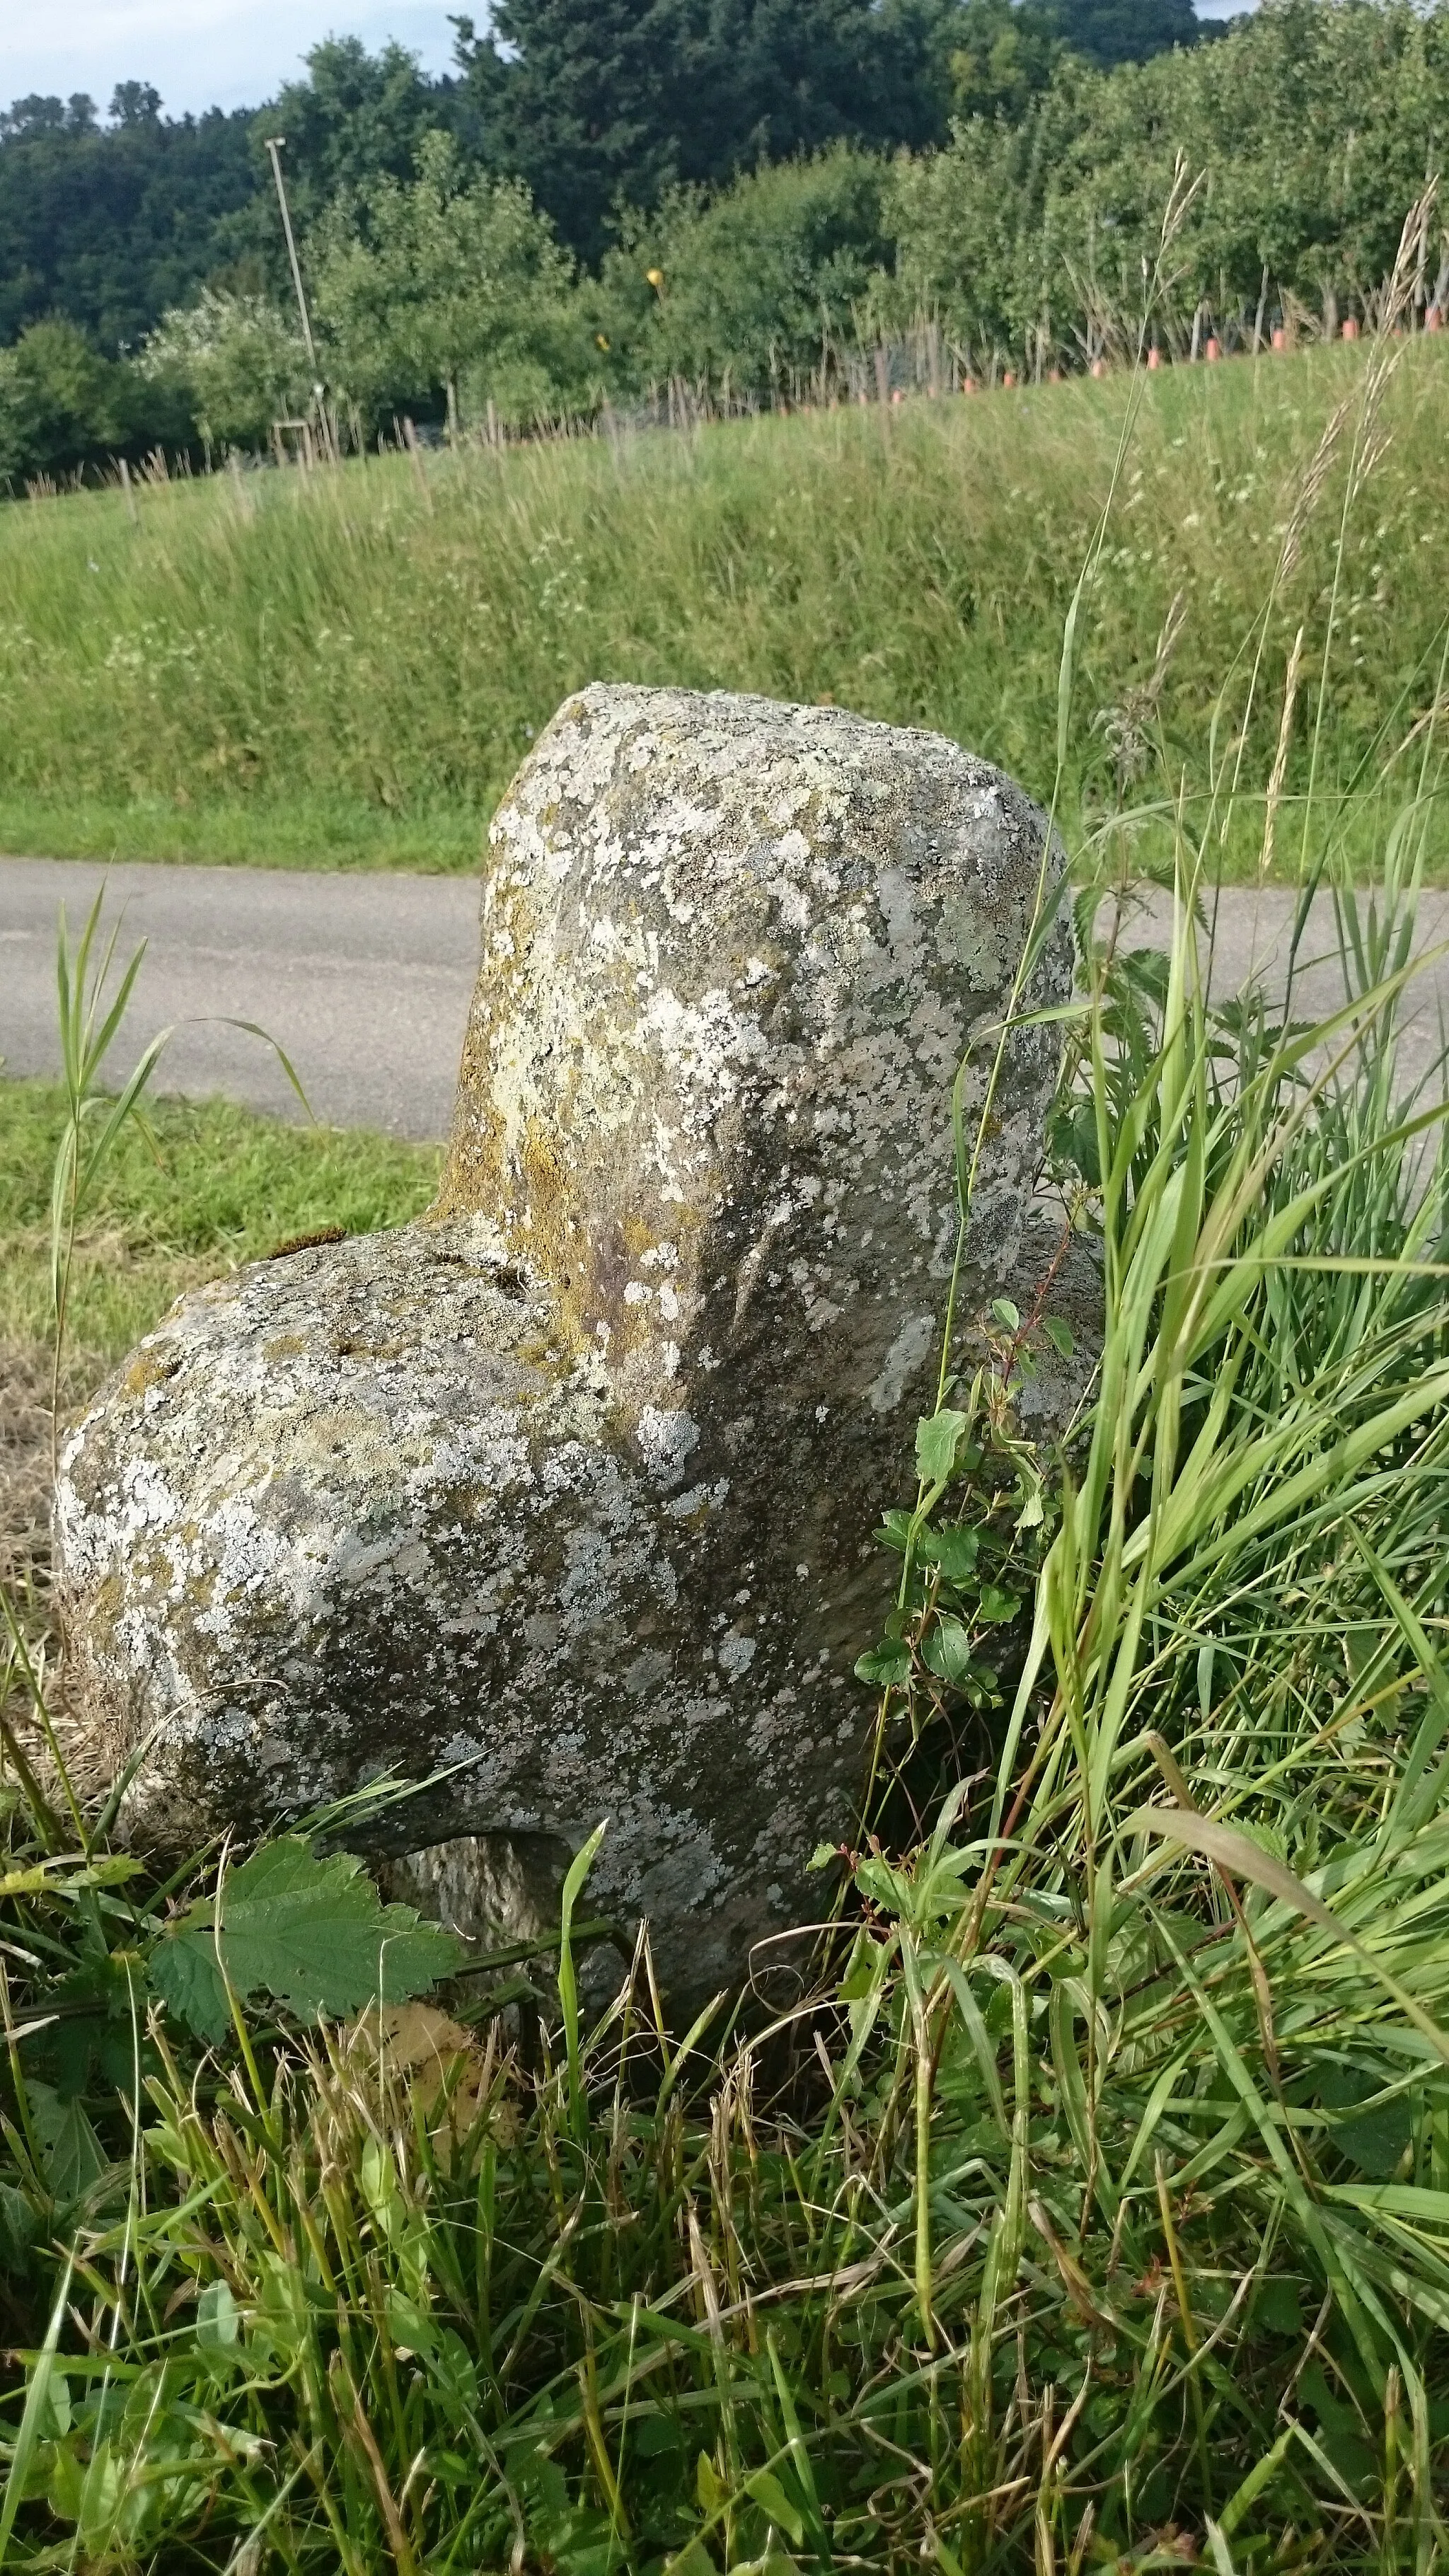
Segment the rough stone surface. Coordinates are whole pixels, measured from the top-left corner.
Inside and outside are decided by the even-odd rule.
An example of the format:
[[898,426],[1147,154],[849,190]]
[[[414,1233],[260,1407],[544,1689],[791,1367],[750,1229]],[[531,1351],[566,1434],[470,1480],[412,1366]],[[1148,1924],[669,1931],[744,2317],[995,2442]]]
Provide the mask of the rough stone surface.
[[[955,1227],[949,1095],[967,1044],[979,1042],[967,1100],[977,1100],[1043,872],[1043,818],[1005,778],[940,738],[757,699],[595,686],[565,703],[498,810],[483,901],[482,960],[439,1206],[421,1225],[279,1257],[187,1297],[114,1379],[66,1448],[59,1518],[77,1684],[117,1758],[149,1744],[129,1801],[133,1830],[177,1841],[224,1823],[253,1830],[382,1774],[449,1773],[390,1819],[390,1844],[460,1917],[475,1847],[477,1917],[542,1908],[560,1855],[610,1818],[588,1903],[652,1922],[660,1970],[680,1993],[720,1983],[812,1905],[805,1858],[850,1825],[872,1710],[850,1667],[875,1632],[890,1574],[868,1536],[882,1506],[908,1495],[914,1420],[930,1404]],[[1056,1049],[1039,1030],[1012,1040],[978,1190],[966,1302],[1012,1283]],[[1029,999],[1060,999],[1072,972],[1065,928],[1048,944]]]

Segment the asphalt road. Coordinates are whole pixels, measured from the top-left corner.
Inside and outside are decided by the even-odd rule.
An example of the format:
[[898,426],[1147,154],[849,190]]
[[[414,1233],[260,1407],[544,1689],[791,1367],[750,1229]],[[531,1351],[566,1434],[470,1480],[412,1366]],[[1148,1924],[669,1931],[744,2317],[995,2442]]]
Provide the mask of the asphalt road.
[[[120,920],[119,959],[147,940],[125,1042],[112,1059],[119,1080],[155,1028],[175,1026],[157,1087],[192,1098],[215,1093],[290,1117],[303,1114],[271,1049],[225,1024],[227,1017],[257,1022],[288,1052],[319,1121],[430,1141],[445,1138],[477,956],[478,884],[470,879],[0,859],[0,1058],[8,1075],[59,1071],[55,993],[56,924],[62,902],[74,937],[101,883],[108,885],[107,917]],[[1232,993],[1253,971],[1280,978],[1292,898],[1284,892],[1231,889],[1219,896],[1213,983],[1218,993]],[[1420,1072],[1439,1051],[1441,1022],[1449,1030],[1449,955],[1430,957],[1411,991],[1416,1024],[1405,1052],[1405,1072]],[[1342,994],[1328,907],[1318,904],[1303,955],[1320,959],[1295,985],[1295,1012],[1327,1011]],[[1420,942],[1430,952],[1449,940],[1449,895],[1435,894],[1421,904]],[[1169,907],[1154,895],[1126,933],[1132,941],[1162,943]]]
[[195,1098],[216,1094],[293,1118],[303,1114],[272,1049],[225,1023],[228,1018],[256,1022],[286,1051],[320,1123],[371,1128],[426,1142],[446,1137],[478,951],[479,886],[475,879],[54,861],[0,858],[0,1057],[7,1075],[59,1072],[55,966],[58,912],[63,903],[73,942],[102,883],[107,886],[106,918],[119,921],[118,963],[147,941],[127,1024],[111,1062],[120,1080],[154,1031],[169,1024],[176,1029],[158,1072],[157,1089]]

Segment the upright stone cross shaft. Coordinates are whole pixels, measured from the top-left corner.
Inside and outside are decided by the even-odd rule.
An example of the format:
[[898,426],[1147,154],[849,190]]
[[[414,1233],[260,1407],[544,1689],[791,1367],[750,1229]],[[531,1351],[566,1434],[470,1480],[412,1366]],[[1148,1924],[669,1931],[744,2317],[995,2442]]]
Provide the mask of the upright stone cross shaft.
[[[590,1901],[651,1923],[663,1978],[688,1994],[737,1974],[751,1945],[801,1918],[812,1845],[849,1830],[873,1713],[850,1668],[877,1628],[889,1577],[869,1534],[882,1507],[909,1492],[914,1419],[931,1405],[957,1227],[950,1093],[962,1056],[1001,1020],[1028,934],[1059,873],[1039,814],[1006,779],[940,738],[754,699],[594,686],[564,704],[498,811],[483,906],[483,953],[439,1205],[420,1225],[264,1262],[185,1299],[107,1389],[66,1448],[59,1518],[78,1684],[115,1760],[152,1739],[131,1795],[133,1829],[185,1840],[223,1824],[254,1830],[388,1772],[449,1775],[389,1819],[391,1835],[457,1891],[461,1837],[476,1836],[480,1883],[496,1892],[500,1848],[555,1854],[610,1818]],[[1009,1039],[974,1200],[967,1298],[1008,1279],[1038,1157],[1056,1050],[1040,1028]],[[1049,933],[1022,1008],[1063,997],[1071,976],[1066,928]],[[996,1044],[979,1045],[966,1085],[967,1117],[982,1097]]]

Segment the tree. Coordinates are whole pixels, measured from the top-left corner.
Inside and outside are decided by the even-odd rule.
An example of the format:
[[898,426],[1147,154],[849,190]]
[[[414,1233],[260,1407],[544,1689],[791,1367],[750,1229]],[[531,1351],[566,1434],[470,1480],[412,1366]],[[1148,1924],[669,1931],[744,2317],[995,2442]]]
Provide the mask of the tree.
[[338,200],[309,242],[316,314],[327,337],[330,363],[346,392],[373,413],[444,394],[450,420],[460,422],[470,402],[493,400],[505,417],[522,418],[556,407],[570,375],[579,378],[580,322],[571,302],[572,265],[520,181],[469,177],[450,137],[435,132],[421,141],[418,178],[408,187],[387,176],[354,199]]
[[389,43],[374,57],[357,37],[327,39],[306,53],[306,79],[289,83],[250,120],[257,169],[265,177],[264,202],[272,189],[264,148],[268,137],[285,137],[287,178],[295,219],[303,229],[340,193],[365,189],[384,176],[403,183],[412,179],[424,135],[449,126],[453,83],[434,83],[421,72],[416,57],[396,43]]
[[108,112],[109,122],[116,128],[152,127],[159,123],[162,101],[159,93],[151,84],[133,80],[116,84]]
[[937,0],[668,0],[498,0],[487,37],[459,17],[458,63],[465,80],[468,126],[490,167],[520,174],[580,259],[597,262],[624,206],[652,210],[678,182],[717,185],[762,162],[811,153],[839,139],[883,146],[925,143],[945,127]]
[[497,0],[489,35],[478,37],[469,18],[458,18],[458,61],[473,100],[488,166],[519,177],[577,255],[595,261],[606,244],[608,216],[617,203],[654,205],[678,173],[677,147],[668,127],[667,102],[672,78],[679,71],[681,0]]
[[145,384],[136,369],[100,356],[71,322],[52,318],[29,327],[14,346],[0,351],[0,480],[13,482],[42,473],[67,473],[109,454],[139,451],[157,443],[185,445],[194,430],[184,395],[172,379]]
[[105,353],[137,346],[165,309],[187,300],[219,264],[219,227],[256,189],[245,113],[169,120],[161,115],[155,89],[138,83],[120,85],[110,127],[101,130],[90,98],[19,100],[0,121],[0,342],[14,339],[32,322],[63,312]]
[[264,445],[274,420],[305,412],[311,400],[313,370],[294,316],[263,297],[231,294],[205,288],[196,304],[168,312],[147,341],[139,364],[151,382],[186,386],[202,438],[213,445]]
[[959,116],[1002,114],[1015,123],[1023,115],[1031,99],[1049,86],[1057,64],[1066,47],[1058,11],[1046,0],[967,0],[954,16],[949,64],[953,107]]
[[856,338],[856,318],[890,252],[882,215],[887,172],[880,159],[838,144],[813,160],[761,168],[713,196],[681,189],[654,217],[628,226],[624,243],[606,256],[602,277],[607,336],[637,381],[677,375],[744,393],[786,390],[821,364],[823,344],[846,345]]
[[1143,62],[1175,46],[1191,46],[1201,33],[1192,0],[1051,0],[1051,12],[1062,38],[1073,51],[1105,69],[1129,62]]

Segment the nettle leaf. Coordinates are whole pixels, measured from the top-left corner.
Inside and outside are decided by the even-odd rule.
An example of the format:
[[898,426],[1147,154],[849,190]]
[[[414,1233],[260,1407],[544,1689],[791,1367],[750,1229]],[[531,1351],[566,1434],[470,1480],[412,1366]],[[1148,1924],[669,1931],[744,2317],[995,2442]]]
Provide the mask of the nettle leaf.
[[32,2079],[27,2087],[31,2121],[40,2147],[45,2180],[58,2203],[69,2204],[81,2199],[105,2171],[106,2158],[81,2100],[64,2101],[53,2087]]
[[959,1444],[968,1426],[968,1416],[958,1410],[943,1408],[933,1416],[918,1420],[915,1445],[916,1465],[921,1481],[928,1486],[944,1485],[952,1474]]
[[[373,2001],[400,2004],[452,1972],[464,1955],[457,1939],[404,1906],[384,1906],[359,1860],[343,1853],[317,1858],[305,1838],[288,1835],[268,1845],[226,1876],[221,1895],[220,1951],[227,1977],[240,2002],[260,1990],[307,2021],[321,2013],[352,2014]],[[220,2042],[231,2024],[226,1989],[217,1955],[216,1908],[204,1899],[169,1928],[151,1955],[151,1978],[166,2004],[204,2040]]]
[[910,1678],[911,1666],[910,1650],[903,1642],[887,1637],[878,1646],[858,1659],[854,1668],[856,1677],[865,1683],[881,1687],[904,1686]]

